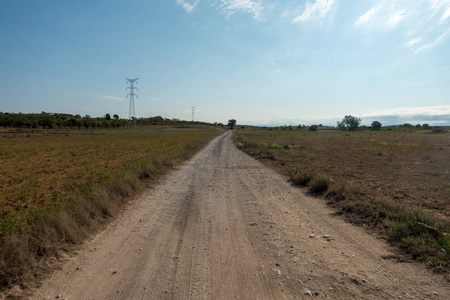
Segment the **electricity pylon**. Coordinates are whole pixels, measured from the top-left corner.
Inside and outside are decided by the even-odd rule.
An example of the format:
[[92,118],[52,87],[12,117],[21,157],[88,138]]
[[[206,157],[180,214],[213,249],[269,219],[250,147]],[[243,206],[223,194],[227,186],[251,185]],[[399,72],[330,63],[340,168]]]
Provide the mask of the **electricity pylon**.
[[126,90],[130,89],[130,93],[126,95],[130,97],[129,109],[129,113],[128,115],[129,121],[133,126],[134,129],[136,125],[135,109],[134,98],[134,96],[138,97],[137,96],[134,92],[134,90],[138,91],[138,90],[134,85],[135,81],[137,85],[137,81],[139,78],[132,79],[126,78],[127,80],[127,85],[129,82],[130,86],[126,88]]

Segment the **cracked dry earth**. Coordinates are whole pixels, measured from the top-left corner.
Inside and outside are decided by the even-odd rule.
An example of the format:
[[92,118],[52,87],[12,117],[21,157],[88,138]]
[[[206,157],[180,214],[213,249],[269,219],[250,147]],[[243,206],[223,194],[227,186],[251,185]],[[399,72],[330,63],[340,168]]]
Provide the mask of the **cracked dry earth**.
[[319,199],[306,197],[303,190],[292,186],[283,177],[237,149],[231,139],[231,131],[214,140],[192,159],[173,172],[156,188],[147,192],[127,208],[125,212],[104,231],[85,244],[77,255],[69,259],[60,270],[54,272],[33,295],[33,299],[152,299],[320,299],[450,299],[450,285],[442,276],[434,274],[419,263],[401,263],[394,259],[385,259],[392,256],[392,249],[383,241],[333,215],[331,210]]

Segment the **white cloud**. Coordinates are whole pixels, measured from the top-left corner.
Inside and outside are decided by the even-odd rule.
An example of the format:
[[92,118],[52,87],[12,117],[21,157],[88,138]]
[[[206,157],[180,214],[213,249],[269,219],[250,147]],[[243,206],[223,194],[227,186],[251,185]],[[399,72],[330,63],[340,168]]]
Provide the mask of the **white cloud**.
[[297,17],[292,20],[293,23],[300,23],[312,20],[324,18],[332,8],[335,2],[334,0],[317,0],[313,3],[309,2],[306,5],[305,9],[301,15]]
[[422,37],[416,37],[414,38],[407,43],[408,48],[409,47],[412,47],[418,43],[422,40]]
[[193,3],[192,4],[184,0],[176,0],[176,2],[182,6],[186,11],[187,13],[191,13],[197,5],[198,4],[200,0],[197,0]]
[[427,49],[432,48],[440,44],[447,36],[450,33],[450,29],[448,30],[437,38],[432,42],[424,45],[418,48],[417,48],[416,52],[418,52]]
[[355,24],[356,25],[362,25],[370,21],[373,17],[378,12],[379,8],[374,6],[375,7],[373,7],[359,18]]
[[406,11],[404,10],[400,10],[391,15],[389,19],[388,24],[390,27],[394,27],[395,26],[406,17]]
[[434,9],[438,12],[439,12],[443,11],[440,20],[442,23],[450,17],[450,0],[431,0],[432,5],[432,9]]
[[[398,125],[406,123],[414,124],[421,124],[426,123],[432,125],[450,125],[450,105],[444,105],[442,106],[416,107],[402,108],[395,108],[382,111],[377,111],[362,113],[354,112],[350,112],[351,115],[361,118],[363,125],[369,125],[376,120],[381,122],[383,126],[392,125]],[[328,115],[306,115],[301,117],[279,118],[264,118],[257,120],[250,120],[248,119],[241,122],[241,124],[254,124],[264,126],[274,126],[285,125],[291,123],[292,125],[303,124],[323,124],[336,126],[336,121],[341,121],[344,115],[334,114],[330,114]]]
[[124,100],[123,98],[119,97],[104,95],[92,95],[94,96],[105,99],[112,100]]
[[375,112],[363,114],[361,114],[361,117],[385,116],[409,117],[418,116],[416,115],[427,116],[443,116],[450,115],[450,105],[444,105],[442,106],[416,107],[402,108],[396,108],[384,111]]
[[110,100],[120,100],[120,101],[124,100],[124,98],[113,96],[106,95],[90,94],[77,94],[73,96],[81,97],[98,98]]
[[391,29],[397,25],[407,17],[407,13],[406,9],[401,9],[398,4],[394,2],[390,2],[380,1],[380,3],[374,6],[361,16],[358,19],[355,23],[356,26],[369,26],[375,28],[380,28]]
[[450,17],[450,7],[446,9],[441,18],[441,21],[445,21],[446,19]]
[[389,125],[408,123],[414,124],[423,123],[427,123],[431,125],[436,124],[448,124],[450,119],[450,105],[445,105],[441,106],[419,107],[401,108],[397,108],[384,111],[374,112],[357,115],[362,118],[364,123],[370,123],[369,120],[377,120],[384,124]]
[[220,7],[227,11],[230,14],[232,14],[239,11],[249,13],[254,15],[254,17],[258,19],[261,15],[263,10],[264,9],[262,5],[259,1],[251,0],[221,0],[221,2]]

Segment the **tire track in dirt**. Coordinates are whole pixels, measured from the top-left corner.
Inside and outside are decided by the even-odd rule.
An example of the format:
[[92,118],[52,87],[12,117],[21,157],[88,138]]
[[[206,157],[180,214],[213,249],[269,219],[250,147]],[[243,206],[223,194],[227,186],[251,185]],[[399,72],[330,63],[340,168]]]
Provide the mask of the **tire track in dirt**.
[[57,295],[69,299],[292,299],[311,298],[304,293],[309,292],[317,298],[346,299],[352,298],[363,299],[443,299],[450,295],[449,283],[441,276],[432,273],[417,263],[402,263],[382,258],[391,255],[391,249],[382,241],[332,215],[333,211],[326,207],[321,200],[307,197],[301,189],[292,186],[281,176],[238,150],[233,144],[230,131],[216,139],[206,148],[168,177],[156,188],[148,192],[124,211],[123,215],[81,249],[79,255],[70,258],[60,271],[55,271],[30,298],[36,299],[53,298]]

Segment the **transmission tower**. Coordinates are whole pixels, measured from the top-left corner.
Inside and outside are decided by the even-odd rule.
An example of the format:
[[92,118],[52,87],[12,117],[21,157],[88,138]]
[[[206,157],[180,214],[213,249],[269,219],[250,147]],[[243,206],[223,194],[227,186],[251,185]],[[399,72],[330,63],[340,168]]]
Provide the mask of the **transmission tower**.
[[192,122],[194,122],[194,111],[195,107],[191,107],[192,109]]
[[134,83],[138,84],[137,83],[137,81],[139,78],[132,79],[126,78],[127,80],[127,85],[129,82],[129,86],[126,90],[130,89],[129,90],[129,94],[127,94],[127,98],[129,95],[130,99],[129,108],[129,115],[128,113],[129,122],[133,125],[133,129],[136,125],[135,108],[134,101],[134,97],[137,96],[134,92],[134,90],[138,91],[138,90],[135,86],[134,88]]

